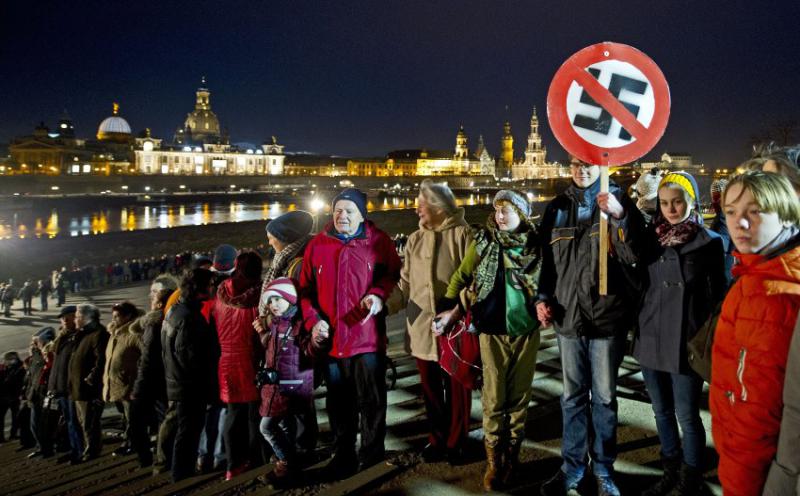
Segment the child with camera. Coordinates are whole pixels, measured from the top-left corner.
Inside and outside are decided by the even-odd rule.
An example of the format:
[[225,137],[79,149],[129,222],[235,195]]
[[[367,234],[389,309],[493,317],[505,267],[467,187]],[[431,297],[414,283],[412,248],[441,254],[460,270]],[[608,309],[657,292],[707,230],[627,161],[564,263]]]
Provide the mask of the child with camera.
[[262,294],[262,301],[269,313],[262,326],[266,331],[261,337],[266,349],[263,365],[257,372],[256,382],[261,391],[261,403],[259,412],[262,417],[260,430],[265,439],[271,446],[277,459],[274,470],[267,478],[273,482],[279,483],[287,481],[297,468],[295,459],[296,431],[295,413],[306,411],[313,400],[314,378],[313,357],[317,349],[321,348],[329,336],[318,333],[312,335],[302,330],[302,316],[297,307],[297,291],[294,282],[288,278],[279,278],[271,282]]

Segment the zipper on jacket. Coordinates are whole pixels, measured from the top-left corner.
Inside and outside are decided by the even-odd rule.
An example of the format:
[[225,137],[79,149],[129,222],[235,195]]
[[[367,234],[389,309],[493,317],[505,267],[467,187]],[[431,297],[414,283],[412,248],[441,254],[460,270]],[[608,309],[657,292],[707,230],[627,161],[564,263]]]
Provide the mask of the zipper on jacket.
[[371,273],[372,270],[372,267],[370,262],[367,262],[368,269]]
[[318,268],[318,275],[321,275],[322,271],[322,266],[320,263],[320,266]]
[[745,348],[741,348],[739,354],[738,364],[737,371],[737,378],[741,387],[741,391],[740,395],[742,401],[747,401],[747,390],[743,380],[743,376],[745,371],[746,365],[746,354],[747,352]]

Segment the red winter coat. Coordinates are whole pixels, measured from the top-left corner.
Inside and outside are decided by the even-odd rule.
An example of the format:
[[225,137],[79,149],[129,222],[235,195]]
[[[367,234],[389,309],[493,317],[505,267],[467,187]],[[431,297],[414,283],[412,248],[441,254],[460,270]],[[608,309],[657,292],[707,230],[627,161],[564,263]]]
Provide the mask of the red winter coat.
[[335,237],[332,222],[310,241],[305,251],[300,279],[301,306],[305,328],[310,331],[321,318],[327,321],[331,328],[332,345],[329,355],[338,359],[350,357],[361,353],[386,351],[385,312],[370,318],[363,322],[369,311],[361,307],[361,300],[368,294],[376,295],[385,302],[399,279],[401,263],[392,240],[367,219],[362,234],[345,242]]
[[800,306],[800,246],[793,242],[793,248],[772,258],[734,253],[739,262],[732,270],[736,280],[725,299],[715,335],[712,358],[712,375],[709,401],[712,418],[712,432],[716,448],[720,456],[718,475],[726,495],[761,495],[770,463],[775,455],[782,413],[782,397],[787,353]]
[[224,281],[218,288],[213,310],[213,318],[215,322],[221,351],[218,372],[220,400],[226,403],[241,403],[259,400],[259,395],[254,382],[257,362],[263,352],[256,332],[252,323],[258,316],[258,304],[262,281],[255,281],[250,285],[241,287],[233,277]]

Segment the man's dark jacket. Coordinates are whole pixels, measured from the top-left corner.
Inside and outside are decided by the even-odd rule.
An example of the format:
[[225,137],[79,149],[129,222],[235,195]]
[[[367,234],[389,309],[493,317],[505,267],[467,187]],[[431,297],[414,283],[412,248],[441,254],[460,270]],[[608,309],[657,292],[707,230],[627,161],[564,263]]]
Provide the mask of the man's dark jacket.
[[103,325],[98,322],[91,322],[77,331],[75,349],[69,361],[69,386],[72,401],[90,401],[102,399],[103,377],[106,347],[109,339],[109,334]]
[[599,179],[591,186],[584,189],[572,184],[548,204],[542,219],[541,232],[543,239],[543,266],[540,279],[540,299],[549,302],[553,308],[555,329],[558,334],[568,337],[586,337],[593,338],[610,337],[632,329],[638,308],[639,283],[633,266],[637,261],[639,247],[644,229],[644,220],[639,210],[619,186],[611,182],[608,191],[618,199],[626,213],[620,221],[609,216],[608,295],[599,296],[599,225],[600,213],[596,199],[599,189]]
[[201,301],[188,301],[183,298],[171,307],[162,325],[161,341],[168,401],[203,401],[208,402],[213,400],[213,376],[217,368],[215,364],[219,359],[217,339],[213,324],[209,324],[201,312]]

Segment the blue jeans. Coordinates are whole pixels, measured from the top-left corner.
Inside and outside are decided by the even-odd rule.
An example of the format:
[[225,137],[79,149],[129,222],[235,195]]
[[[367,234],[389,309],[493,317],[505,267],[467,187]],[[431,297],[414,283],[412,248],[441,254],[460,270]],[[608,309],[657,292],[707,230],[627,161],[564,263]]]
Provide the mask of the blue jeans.
[[65,396],[58,398],[59,407],[64,417],[67,426],[67,430],[70,447],[70,454],[72,459],[77,460],[82,456],[83,450],[83,436],[79,426],[75,407],[75,403]]
[[262,417],[260,424],[260,431],[265,440],[269,443],[274,452],[276,457],[280,460],[286,460],[292,458],[295,450],[296,428],[295,416],[291,415],[287,418],[283,417]]
[[688,465],[698,469],[702,468],[702,456],[706,441],[704,428],[700,415],[700,403],[703,381],[697,374],[674,374],[641,367],[647,389],[650,396],[661,446],[661,455],[665,458],[678,458],[681,453],[681,443],[678,431],[678,423],[683,435],[683,461]]
[[613,476],[613,464],[617,456],[616,445],[617,415],[616,384],[619,366],[624,355],[625,345],[625,334],[608,338],[572,338],[559,335],[558,339],[563,375],[563,393],[561,401],[563,424],[562,451],[563,463],[561,469],[570,479],[582,479],[591,458],[594,476]]
[[198,460],[208,460],[210,463],[210,453],[213,453],[213,465],[216,466],[222,464],[226,461],[226,453],[223,447],[223,436],[219,434],[222,431],[226,416],[227,409],[222,404],[212,404],[207,406],[204,429],[201,434],[198,452]]

